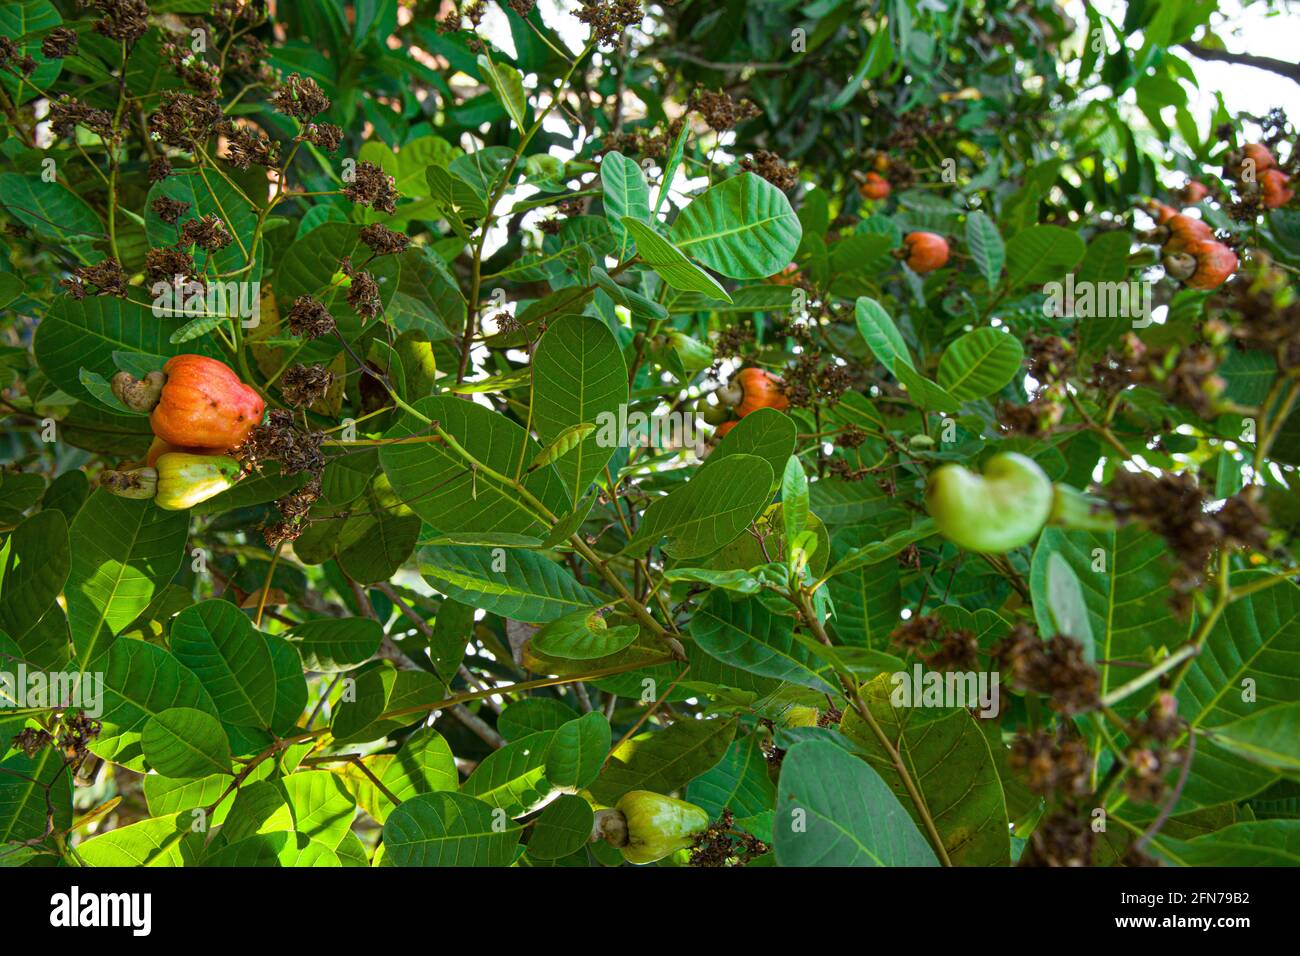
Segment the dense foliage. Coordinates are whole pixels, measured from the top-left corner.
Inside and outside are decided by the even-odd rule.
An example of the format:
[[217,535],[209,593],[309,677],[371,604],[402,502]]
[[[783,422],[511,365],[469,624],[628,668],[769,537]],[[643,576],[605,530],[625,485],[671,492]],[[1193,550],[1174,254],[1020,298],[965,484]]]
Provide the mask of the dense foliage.
[[17,0],[0,7],[0,332],[4,470],[0,477],[0,855],[4,865],[1176,865],[1297,863],[1300,853],[1300,597],[1294,554],[1300,450],[1300,212],[1289,184],[1300,159],[1288,117],[1199,110],[1194,57],[1227,59],[1214,2],[1134,0],[1119,18],[1036,0],[715,0],[468,3],[197,0]]

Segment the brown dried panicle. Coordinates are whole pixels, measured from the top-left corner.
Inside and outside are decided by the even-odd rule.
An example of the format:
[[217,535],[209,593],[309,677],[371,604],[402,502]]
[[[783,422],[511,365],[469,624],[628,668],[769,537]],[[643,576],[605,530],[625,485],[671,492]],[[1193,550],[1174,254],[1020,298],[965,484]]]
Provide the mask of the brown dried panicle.
[[361,161],[355,168],[353,182],[344,188],[344,195],[356,204],[368,205],[375,209],[392,214],[396,207],[396,200],[401,197],[395,188],[395,180],[377,165],[368,161]]
[[280,158],[280,148],[279,143],[271,139],[264,133],[245,126],[226,124],[224,130],[227,142],[227,160],[238,169],[246,170],[255,165],[272,168],[277,166]]
[[965,629],[945,630],[939,639],[938,645],[932,652],[920,655],[926,666],[935,670],[950,671],[972,671],[978,666],[979,645],[975,633]]
[[701,116],[709,127],[717,132],[724,132],[734,129],[737,124],[760,115],[761,111],[758,106],[746,99],[735,101],[724,91],[711,91],[701,88],[696,88],[691,95],[691,108]]
[[186,221],[182,227],[177,246],[195,244],[209,252],[215,252],[233,243],[233,237],[223,220],[214,214],[209,214],[204,216]]
[[1094,835],[1089,821],[1081,817],[1077,810],[1067,807],[1046,817],[1039,822],[1022,854],[1019,862],[1019,866],[1082,867],[1091,865]]
[[945,627],[944,622],[936,615],[915,615],[895,628],[890,635],[890,640],[899,647],[910,652],[918,651],[939,638]]
[[156,213],[163,222],[174,226],[189,210],[192,205],[188,202],[180,201],[164,195],[154,199],[151,204],[152,211]]
[[158,282],[172,282],[178,277],[188,277],[194,274],[195,268],[194,260],[188,252],[169,248],[152,248],[146,253],[146,282],[151,286]]
[[76,53],[79,47],[79,37],[76,31],[67,27],[60,26],[53,29],[43,39],[41,47],[42,55],[48,59],[60,59]]
[[321,363],[310,365],[298,364],[290,367],[284,372],[280,380],[280,390],[285,400],[294,407],[309,406],[325,396],[333,381],[333,373]]
[[271,101],[276,111],[304,122],[329,109],[332,103],[320,87],[313,79],[293,72],[273,94]]
[[393,230],[379,222],[363,227],[359,234],[360,241],[368,246],[376,256],[391,255],[401,253],[407,249],[411,241],[410,237],[403,233]]
[[1022,405],[1003,403],[997,407],[997,416],[999,423],[1010,432],[1038,437],[1049,435],[1061,421],[1064,415],[1064,405],[1054,397],[1043,397],[1034,399]]
[[[1181,611],[1187,608],[1191,593],[1202,585],[1207,561],[1220,546],[1255,546],[1264,544],[1262,524],[1263,513],[1256,504],[1243,499],[1215,515],[1206,511],[1208,499],[1191,472],[1151,474],[1143,472],[1118,471],[1102,492],[1122,521],[1139,520],[1164,540],[1179,566],[1171,580],[1175,596],[1175,607]],[[1223,525],[1225,519],[1231,526],[1231,537]]]
[[300,473],[319,474],[326,462],[322,449],[324,433],[319,431],[305,432],[295,426],[292,412],[287,409],[274,409],[269,414],[267,422],[253,427],[243,443],[235,449],[234,456],[249,470],[259,469],[266,461],[275,460],[281,462],[281,473],[286,476]]
[[80,125],[104,139],[115,139],[112,114],[105,110],[95,109],[87,106],[77,99],[64,94],[49,105],[49,119],[53,132],[60,137],[69,138],[74,136],[76,126]]
[[508,5],[516,14],[522,18],[526,18],[536,6],[535,0],[508,0]]
[[54,743],[54,737],[44,729],[28,727],[22,730],[12,738],[12,747],[20,750],[29,758],[35,757],[37,753]]
[[126,274],[117,260],[111,257],[107,257],[98,264],[80,267],[75,270],[71,277],[61,280],[61,284],[74,299],[81,299],[92,290],[94,295],[127,298],[128,291]]
[[755,150],[752,158],[746,156],[740,160],[741,169],[754,173],[782,191],[788,191],[797,187],[799,182],[798,171],[795,167],[785,164],[776,153],[763,149]]
[[148,29],[148,18],[150,11],[144,0],[80,0],[82,7],[93,6],[102,17],[92,25],[95,32],[112,40],[125,42],[132,46]]
[[81,712],[65,713],[62,718],[57,739],[57,745],[63,753],[65,762],[76,771],[90,754],[89,745],[101,734],[102,726],[100,721],[86,716]]
[[689,865],[695,867],[733,867],[746,865],[755,858],[769,852],[770,847],[752,834],[740,833],[734,829],[735,822],[733,812],[728,807],[721,812],[718,820],[710,824],[705,831],[695,837],[691,851]]
[[[173,172],[173,168],[166,156],[159,156],[150,161],[148,169],[148,179],[151,184],[155,184],[164,180],[171,176]],[[169,197],[161,197],[154,202],[156,204]],[[183,207],[188,208],[189,203],[180,203]]]
[[1066,716],[1090,710],[1099,704],[1099,678],[1095,667],[1086,661],[1083,646],[1071,637],[1059,633],[1044,642],[1031,626],[1022,622],[1016,625],[1009,634],[994,645],[991,652],[993,659],[1016,688],[1049,696],[1049,707]]
[[1077,737],[1070,737],[1060,741],[1054,733],[1042,729],[1032,732],[1022,732],[1013,739],[1008,758],[1010,767],[1024,774],[1027,786],[1036,793],[1049,796],[1054,794],[1081,795],[1089,792],[1093,763],[1087,744]]
[[1045,386],[1071,374],[1075,363],[1075,354],[1073,345],[1061,336],[1030,334],[1025,338],[1025,349],[1027,357],[1027,370],[1033,378]]
[[792,407],[807,407],[816,403],[824,407],[835,405],[844,393],[852,387],[853,379],[849,369],[832,359],[823,362],[822,353],[809,349],[798,354],[793,365],[785,369],[781,389]]
[[177,148],[192,149],[195,145],[205,142],[216,133],[225,120],[219,103],[214,99],[178,90],[163,90],[161,107],[149,117],[149,127],[151,134],[163,144]]
[[219,66],[207,62],[187,46],[183,46],[167,41],[162,47],[162,54],[177,75],[189,86],[204,96],[215,99],[221,93],[222,75]]
[[283,518],[293,521],[300,520],[306,517],[312,506],[318,501],[322,494],[322,483],[319,475],[312,475],[302,487],[278,499],[276,503],[278,509]]
[[354,267],[349,257],[344,257],[340,264],[341,269],[351,280],[347,301],[350,307],[366,320],[375,319],[382,311],[382,301],[379,286],[371,273]]
[[323,304],[310,295],[303,295],[296,298],[286,317],[286,323],[291,334],[311,339],[332,333],[336,327],[335,320]]
[[335,152],[341,144],[344,133],[341,127],[326,123],[309,123],[303,129],[299,138],[305,140],[325,152]]
[[739,324],[727,326],[718,336],[714,344],[714,353],[717,358],[725,358],[742,357],[754,343],[756,339],[755,331],[749,323]]
[[645,15],[639,0],[581,0],[582,8],[573,14],[577,19],[591,27],[592,35],[600,46],[611,48],[619,45],[623,32],[629,27],[639,25]]

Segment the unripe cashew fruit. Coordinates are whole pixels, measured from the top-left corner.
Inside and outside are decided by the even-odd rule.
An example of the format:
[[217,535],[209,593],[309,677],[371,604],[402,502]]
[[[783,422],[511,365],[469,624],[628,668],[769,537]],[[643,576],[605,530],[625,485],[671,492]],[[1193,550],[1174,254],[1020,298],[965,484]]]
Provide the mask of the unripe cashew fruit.
[[781,388],[781,379],[762,369],[752,367],[742,369],[733,376],[729,384],[717,390],[716,396],[723,405],[734,406],[738,417],[742,417],[760,408],[769,407],[782,411],[788,409],[789,403]]
[[155,435],[174,446],[223,451],[239,445],[262,419],[264,402],[254,389],[243,383],[232,369],[220,361],[199,355],[180,355],[169,359],[162,372],[152,372],[142,382],[125,372],[118,373],[112,380],[113,393],[132,410],[150,412],[150,422]]
[[227,456],[168,452],[159,456],[155,465],[124,471],[105,471],[100,475],[99,484],[115,496],[138,499],[152,499],[163,510],[184,510],[211,498],[233,486],[242,476],[240,462]]
[[716,426],[720,425],[727,421],[730,415],[730,409],[721,404],[715,404],[702,397],[695,402],[695,412],[700,415],[706,423]]
[[233,486],[242,477],[240,463],[232,457],[217,455],[198,455],[183,453],[168,453],[159,457],[156,467],[158,475],[156,505],[166,510],[184,510],[209,499]]
[[906,253],[906,263],[916,273],[923,274],[939,269],[947,263],[950,252],[947,240],[938,234],[918,231],[908,234],[904,240],[904,249]]
[[1018,453],[1006,452],[994,455],[986,462],[983,475],[976,474],[963,466],[951,463],[941,466],[929,475],[925,491],[925,506],[941,534],[963,548],[982,553],[1003,553],[1032,541],[1046,523],[1052,511],[1054,496],[1052,482],[1034,460]]
[[705,830],[710,822],[709,814],[701,808],[690,803],[648,791],[631,791],[621,797],[615,808],[622,813],[626,821],[627,843],[620,848],[624,858],[630,862],[640,864],[652,863],[690,845],[694,837]]
[[866,174],[865,181],[860,185],[859,190],[861,196],[866,199],[877,200],[882,200],[888,197],[892,190],[891,184],[883,177],[874,171]]
[[782,721],[786,727],[817,727],[820,714],[816,707],[800,705],[794,705],[785,711]]

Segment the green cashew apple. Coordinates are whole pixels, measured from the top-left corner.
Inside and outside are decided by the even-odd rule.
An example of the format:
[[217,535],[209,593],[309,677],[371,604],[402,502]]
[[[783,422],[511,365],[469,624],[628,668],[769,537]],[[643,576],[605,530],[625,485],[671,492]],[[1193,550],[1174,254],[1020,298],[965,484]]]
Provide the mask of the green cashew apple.
[[652,863],[690,845],[694,837],[706,829],[710,822],[709,814],[701,808],[690,803],[648,791],[631,791],[620,798],[615,807],[626,819],[627,843],[620,848],[624,858],[630,862],[640,864]]
[[930,474],[925,491],[925,506],[942,534],[962,548],[983,553],[1003,553],[1032,541],[1046,523],[1053,510],[1054,492],[1052,481],[1032,459],[1018,453],[1007,452],[994,455],[986,463],[983,476],[960,465],[947,463]]

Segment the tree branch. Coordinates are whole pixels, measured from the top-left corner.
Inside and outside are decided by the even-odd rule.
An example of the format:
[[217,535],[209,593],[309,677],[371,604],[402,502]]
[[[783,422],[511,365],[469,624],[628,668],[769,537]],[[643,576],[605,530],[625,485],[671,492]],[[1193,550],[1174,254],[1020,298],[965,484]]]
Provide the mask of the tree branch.
[[1278,74],[1300,83],[1300,64],[1274,58],[1244,53],[1233,53],[1229,51],[1206,47],[1195,42],[1184,42],[1181,46],[1199,59],[1248,66]]

